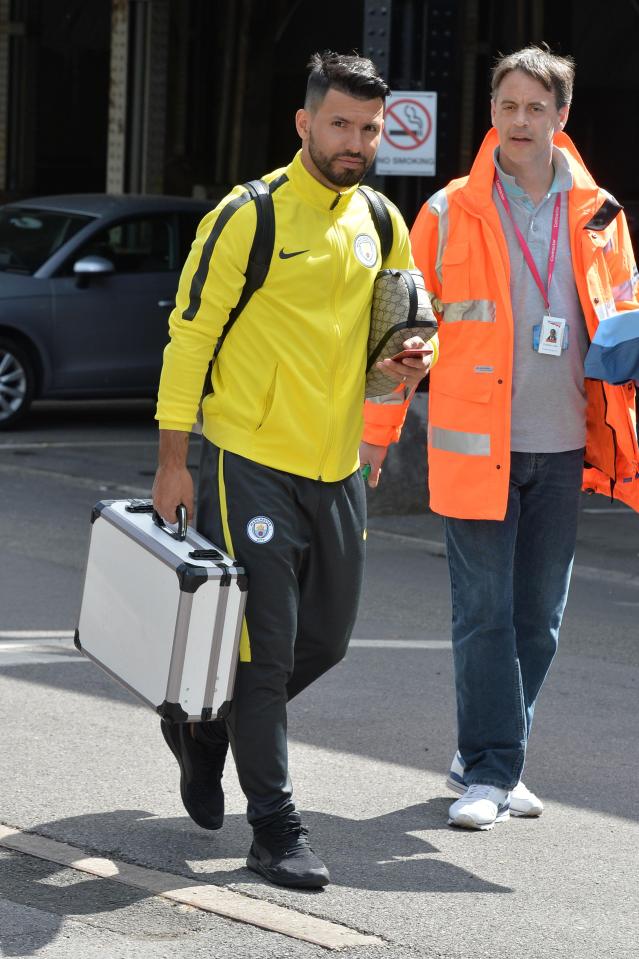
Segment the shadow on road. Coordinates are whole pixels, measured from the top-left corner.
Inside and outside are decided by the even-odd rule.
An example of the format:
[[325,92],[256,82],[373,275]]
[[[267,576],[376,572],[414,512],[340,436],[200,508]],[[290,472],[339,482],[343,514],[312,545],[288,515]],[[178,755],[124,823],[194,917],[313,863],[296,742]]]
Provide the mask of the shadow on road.
[[[289,734],[296,742],[405,766],[444,774],[453,751],[454,701],[449,651],[370,650],[352,649],[345,660],[289,706]],[[615,737],[607,737],[605,750],[599,750],[597,763],[584,757],[577,767],[566,765],[565,756],[579,756],[585,729],[603,729],[615,715],[633,714],[636,691],[631,676],[625,686],[600,687],[597,702],[588,691],[588,711],[583,714],[584,693],[575,679],[575,668],[586,669],[582,664],[568,663],[565,677],[556,669],[557,690],[545,699],[543,762],[537,765],[543,778],[530,783],[545,799],[633,821],[639,820],[639,808],[634,801],[631,774],[614,789],[608,787],[620,770],[631,767],[633,727],[615,727]],[[79,654],[59,651],[57,663],[3,665],[0,656],[0,675],[37,686],[129,705],[132,710],[146,710],[130,693]],[[390,714],[378,704],[387,702],[389,669],[393,671],[395,693]],[[362,657],[366,655],[366,684],[361,683]],[[338,703],[340,708],[326,710],[326,702]]]
[[[449,651],[376,651],[357,649],[350,650],[346,660],[290,705],[289,735],[296,742],[419,769],[430,769],[444,775],[451,753],[446,744],[451,744],[454,725],[452,681]],[[612,790],[606,785],[619,770],[629,765],[631,728],[606,741],[605,748],[596,764],[582,762],[576,775],[566,768],[565,755],[573,755],[583,727],[578,718],[566,725],[564,695],[548,696],[545,703],[548,742],[541,770],[544,780],[532,784],[545,799],[634,821],[639,820],[639,807],[628,799],[633,795],[631,779]],[[54,654],[57,662],[3,665],[0,657],[0,676],[39,686],[129,705],[132,709],[147,711],[132,695],[93,664],[71,650]],[[631,680],[626,687],[614,686],[614,704],[610,692],[602,686],[600,703],[590,705],[594,724],[603,723],[605,711],[625,711],[634,703],[635,690]],[[394,698],[391,716],[376,706],[388,699],[388,678],[390,669],[402,699]],[[367,657],[367,683],[360,683],[363,654]],[[326,709],[327,702],[341,704],[334,709]],[[578,688],[571,695],[578,698]]]
[[[449,799],[438,799],[360,822],[315,812],[303,813],[305,822],[330,866],[333,886],[367,890],[433,893],[512,894],[511,888],[486,881],[468,871],[436,857],[439,851],[433,845],[407,833],[411,830],[434,829],[442,822]],[[119,810],[114,812],[62,819],[41,824],[29,832],[77,845],[81,836],[86,853],[131,862],[130,848],[148,850],[144,866],[218,886],[250,882],[271,886],[245,868],[205,871],[191,869],[190,863],[244,859],[248,846],[248,832],[244,816],[228,815],[223,831],[213,834],[202,831],[187,818],[160,819],[143,810]],[[28,855],[0,848],[0,898],[59,918],[59,923],[28,933],[32,952],[25,952],[24,938],[17,942],[15,934],[4,936],[0,928],[0,954],[7,956],[31,956],[55,938],[65,918],[94,917],[93,925],[101,926],[98,916],[112,913],[153,898],[153,894],[111,880],[94,877]],[[320,892],[299,891],[305,911]],[[144,936],[144,918],[138,930]],[[175,888],[180,888],[180,879],[176,879]]]

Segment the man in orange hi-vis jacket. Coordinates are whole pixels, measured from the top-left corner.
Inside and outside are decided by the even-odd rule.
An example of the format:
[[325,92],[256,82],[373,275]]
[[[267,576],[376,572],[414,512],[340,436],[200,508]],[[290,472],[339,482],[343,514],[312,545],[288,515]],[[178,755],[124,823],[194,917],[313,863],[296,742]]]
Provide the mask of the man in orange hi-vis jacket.
[[608,495],[639,509],[639,460],[635,427],[635,384],[612,385],[584,378],[584,358],[593,333],[609,319],[632,326],[637,317],[639,283],[624,214],[612,196],[597,186],[571,140],[564,133],[572,95],[574,63],[543,48],[529,47],[498,60],[492,74],[492,128],[484,140],[468,176],[453,181],[424,204],[411,233],[415,261],[424,274],[439,321],[441,360],[431,374],[428,447],[431,509],[443,515],[452,592],[452,628],[459,744],[446,782],[461,796],[449,809],[450,825],[487,830],[510,815],[539,816],[544,805],[521,781],[535,703],[556,650],[574,554],[580,488]]

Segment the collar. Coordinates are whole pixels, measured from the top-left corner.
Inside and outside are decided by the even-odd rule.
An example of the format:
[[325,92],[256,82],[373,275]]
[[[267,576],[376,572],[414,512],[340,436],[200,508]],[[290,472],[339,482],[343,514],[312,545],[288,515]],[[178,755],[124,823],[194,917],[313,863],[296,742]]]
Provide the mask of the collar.
[[286,174],[295,191],[309,204],[323,210],[344,209],[353,194],[357,191],[359,184],[350,187],[338,192],[325,186],[316,179],[306,168],[302,162],[300,149],[286,169]]
[[[546,196],[571,190],[573,186],[573,177],[568,160],[564,154],[557,146],[553,145],[552,152],[552,161],[554,172],[553,180]],[[499,147],[496,146],[493,153],[493,161],[507,195],[511,198],[524,200],[527,204],[532,206],[530,199],[524,189],[519,186],[514,177],[504,172],[499,162]]]
[[[496,236],[503,236],[497,208],[493,199],[493,184],[495,168],[494,153],[498,140],[497,131],[492,127],[486,135],[475,158],[469,174],[451,182],[447,189],[454,189],[455,199],[469,214],[483,218]],[[595,212],[606,200],[607,194],[597,186],[572,140],[562,131],[555,134],[554,145],[565,159],[573,179],[573,186],[568,193],[569,201],[568,206],[569,222],[575,229],[586,224]],[[507,260],[507,250],[501,251]]]
[[[467,204],[468,209],[475,208],[479,210],[492,204],[493,200],[492,186],[495,168],[494,153],[498,143],[497,130],[490,128],[476,156],[468,176],[452,182],[458,183]],[[601,194],[601,202],[605,199],[586,167],[573,142],[563,131],[555,134],[554,145],[565,160],[572,176],[574,185],[571,190],[571,206],[582,209],[585,215],[586,207],[594,206]]]

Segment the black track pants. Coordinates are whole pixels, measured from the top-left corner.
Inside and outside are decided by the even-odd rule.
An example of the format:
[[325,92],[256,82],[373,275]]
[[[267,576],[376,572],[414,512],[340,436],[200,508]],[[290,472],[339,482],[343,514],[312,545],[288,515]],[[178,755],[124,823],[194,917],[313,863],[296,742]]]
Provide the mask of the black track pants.
[[249,584],[246,614],[247,635],[243,635],[234,698],[226,723],[241,786],[248,800],[248,821],[258,828],[283,811],[294,808],[288,771],[286,702],[344,657],[355,620],[361,588],[365,550],[366,501],[363,480],[358,472],[334,484],[313,480],[272,469],[219,449],[203,437],[196,528],[209,539],[222,546],[247,570]]

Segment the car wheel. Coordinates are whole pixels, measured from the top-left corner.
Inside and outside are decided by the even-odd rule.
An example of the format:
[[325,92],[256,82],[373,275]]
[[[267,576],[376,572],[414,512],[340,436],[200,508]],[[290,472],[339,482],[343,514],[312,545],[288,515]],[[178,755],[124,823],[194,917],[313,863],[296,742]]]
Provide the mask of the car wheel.
[[17,424],[27,413],[33,399],[34,385],[34,374],[33,365],[26,351],[11,339],[0,337],[0,430],[10,428]]

